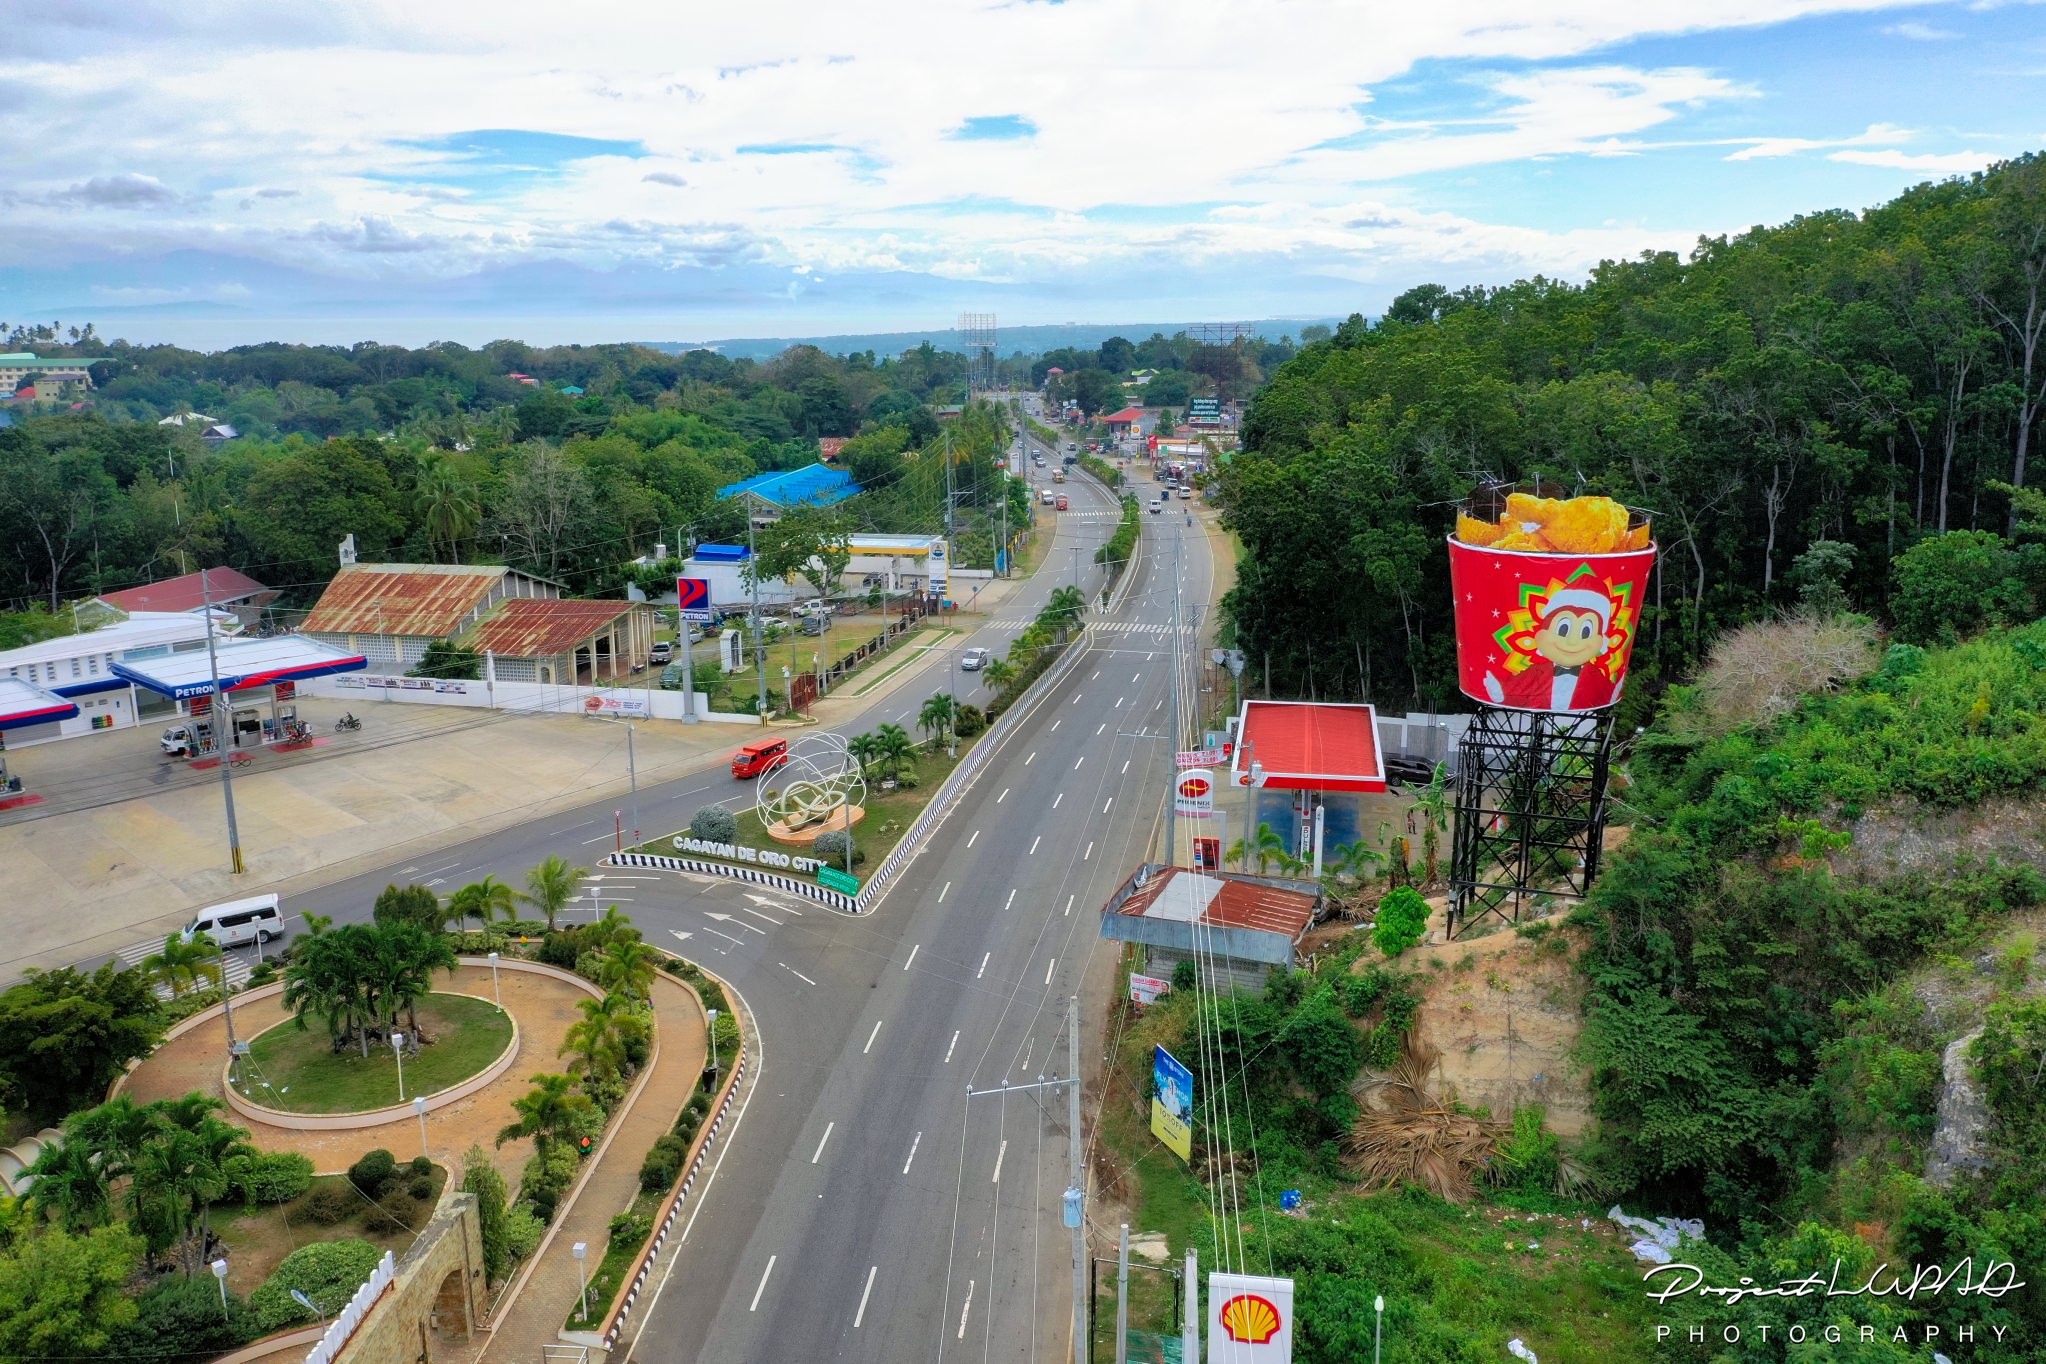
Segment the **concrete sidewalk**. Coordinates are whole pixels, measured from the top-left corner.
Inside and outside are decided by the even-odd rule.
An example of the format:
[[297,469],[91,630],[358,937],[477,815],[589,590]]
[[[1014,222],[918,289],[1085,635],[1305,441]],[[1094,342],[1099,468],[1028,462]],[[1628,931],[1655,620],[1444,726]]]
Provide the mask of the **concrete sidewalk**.
[[[695,1089],[708,1058],[706,1028],[701,1008],[692,991],[669,976],[657,975],[652,994],[659,1030],[659,1050],[647,1079],[626,1111],[619,1115],[573,1203],[557,1215],[523,1282],[488,1331],[474,1357],[531,1364],[541,1358],[541,1346],[554,1343],[581,1291],[581,1277],[569,1248],[580,1240],[590,1248],[586,1266],[594,1274],[608,1244],[610,1219],[629,1208],[639,1192],[639,1167],[656,1139],[668,1132]],[[592,1302],[593,1322],[608,1306],[608,1302]]]

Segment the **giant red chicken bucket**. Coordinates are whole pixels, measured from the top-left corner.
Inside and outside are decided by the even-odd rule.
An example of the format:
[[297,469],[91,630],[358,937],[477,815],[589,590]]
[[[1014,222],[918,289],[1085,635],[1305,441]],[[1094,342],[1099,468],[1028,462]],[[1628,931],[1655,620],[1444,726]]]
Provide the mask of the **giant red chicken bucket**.
[[[1448,541],[1461,691],[1481,704],[1527,711],[1594,711],[1613,705],[1621,695],[1655,551],[1645,518],[1602,499],[1550,499],[1483,489]],[[1626,548],[1580,552],[1550,546],[1551,537],[1559,543],[1620,544]],[[1470,542],[1492,536],[1495,543]],[[1602,528],[1610,516],[1611,534]]]

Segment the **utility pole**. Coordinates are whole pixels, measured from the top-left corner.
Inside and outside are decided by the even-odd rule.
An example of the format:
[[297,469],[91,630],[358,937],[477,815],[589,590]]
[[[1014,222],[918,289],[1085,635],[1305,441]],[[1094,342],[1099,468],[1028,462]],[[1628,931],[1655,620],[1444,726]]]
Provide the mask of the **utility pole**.
[[1073,1364],[1087,1364],[1085,1205],[1085,1187],[1082,1166],[1078,999],[1069,995],[1067,1026],[1069,1045],[1069,1148],[1070,1184],[1067,1197],[1073,1216],[1069,1218],[1072,1226],[1073,1292]]
[[759,590],[760,586],[757,556],[755,549],[752,493],[746,495],[748,551],[748,576],[751,583],[752,618],[751,622],[758,673],[758,692],[757,711],[764,725],[767,713],[766,661],[763,648]]
[[1129,1231],[1128,1222],[1120,1223],[1117,1283],[1116,1364],[1128,1364],[1128,1286],[1129,1264]]
[[983,1090],[967,1089],[967,1099],[999,1094],[1034,1093],[1063,1086],[1068,1088],[1069,1151],[1070,1181],[1061,1199],[1063,1224],[1072,1231],[1073,1310],[1072,1325],[1072,1364],[1088,1364],[1086,1251],[1085,1236],[1085,1190],[1082,1171],[1081,1089],[1078,1022],[1078,997],[1069,995],[1067,1017],[1069,1075],[1047,1081],[1041,1074],[1034,1083],[997,1085]]
[[[1179,703],[1180,656],[1181,649],[1180,608],[1180,538],[1176,533],[1173,560],[1173,603],[1171,619],[1171,663],[1168,692],[1169,699],[1168,768],[1176,802],[1176,788],[1178,779],[1177,746],[1180,741],[1181,727]],[[1176,866],[1176,837],[1177,813],[1175,809],[1167,814],[1165,865]]]
[[245,874],[246,869],[239,839],[231,776],[232,764],[224,744],[233,720],[230,706],[224,715],[221,700],[210,586],[209,570],[202,568],[202,598],[211,689],[209,704],[215,751],[218,755],[224,801],[232,875]]

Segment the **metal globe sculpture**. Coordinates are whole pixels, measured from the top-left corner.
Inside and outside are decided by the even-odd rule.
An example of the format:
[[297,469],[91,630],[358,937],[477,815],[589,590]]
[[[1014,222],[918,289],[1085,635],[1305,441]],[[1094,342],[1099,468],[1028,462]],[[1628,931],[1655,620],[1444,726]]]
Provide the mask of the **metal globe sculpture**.
[[761,822],[771,830],[778,825],[792,833],[829,822],[834,827],[845,827],[838,813],[863,803],[868,791],[861,764],[854,758],[843,735],[826,732],[806,735],[790,746],[784,763],[755,779]]

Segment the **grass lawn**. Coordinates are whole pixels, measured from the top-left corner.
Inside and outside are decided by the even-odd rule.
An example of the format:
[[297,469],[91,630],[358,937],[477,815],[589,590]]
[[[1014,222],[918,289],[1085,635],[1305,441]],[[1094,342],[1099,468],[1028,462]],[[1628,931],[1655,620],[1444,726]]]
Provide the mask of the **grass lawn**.
[[[239,1295],[252,1293],[292,1251],[311,1242],[362,1239],[402,1255],[430,1214],[447,1179],[446,1173],[437,1165],[431,1176],[431,1196],[415,1200],[409,1193],[411,1178],[401,1158],[398,1178],[373,1204],[340,1175],[316,1177],[306,1194],[291,1202],[248,1210],[238,1203],[215,1204],[210,1216],[211,1226],[227,1247],[229,1266],[228,1288]],[[336,1222],[316,1221],[308,1211],[323,1188],[339,1190],[352,1207],[347,1216]],[[337,1195],[331,1197],[336,1204],[345,1201]]]
[[[324,1028],[311,1020],[303,1031],[290,1021],[272,1028],[253,1041],[240,1092],[253,1101],[291,1112],[326,1113],[365,1111],[400,1103],[396,1062],[390,1046],[373,1044],[366,1059],[356,1047],[336,1056]],[[429,1041],[419,1055],[404,1063],[404,1090],[406,1097],[445,1090],[482,1071],[509,1046],[513,1031],[508,1017],[489,1001],[465,995],[435,993],[420,1000],[417,1011],[420,1027]]]
[[834,693],[855,696],[865,695],[898,671],[919,661],[932,651],[943,649],[957,631],[952,627],[931,621],[893,642],[887,650],[876,654],[855,670],[841,678],[834,686]]

